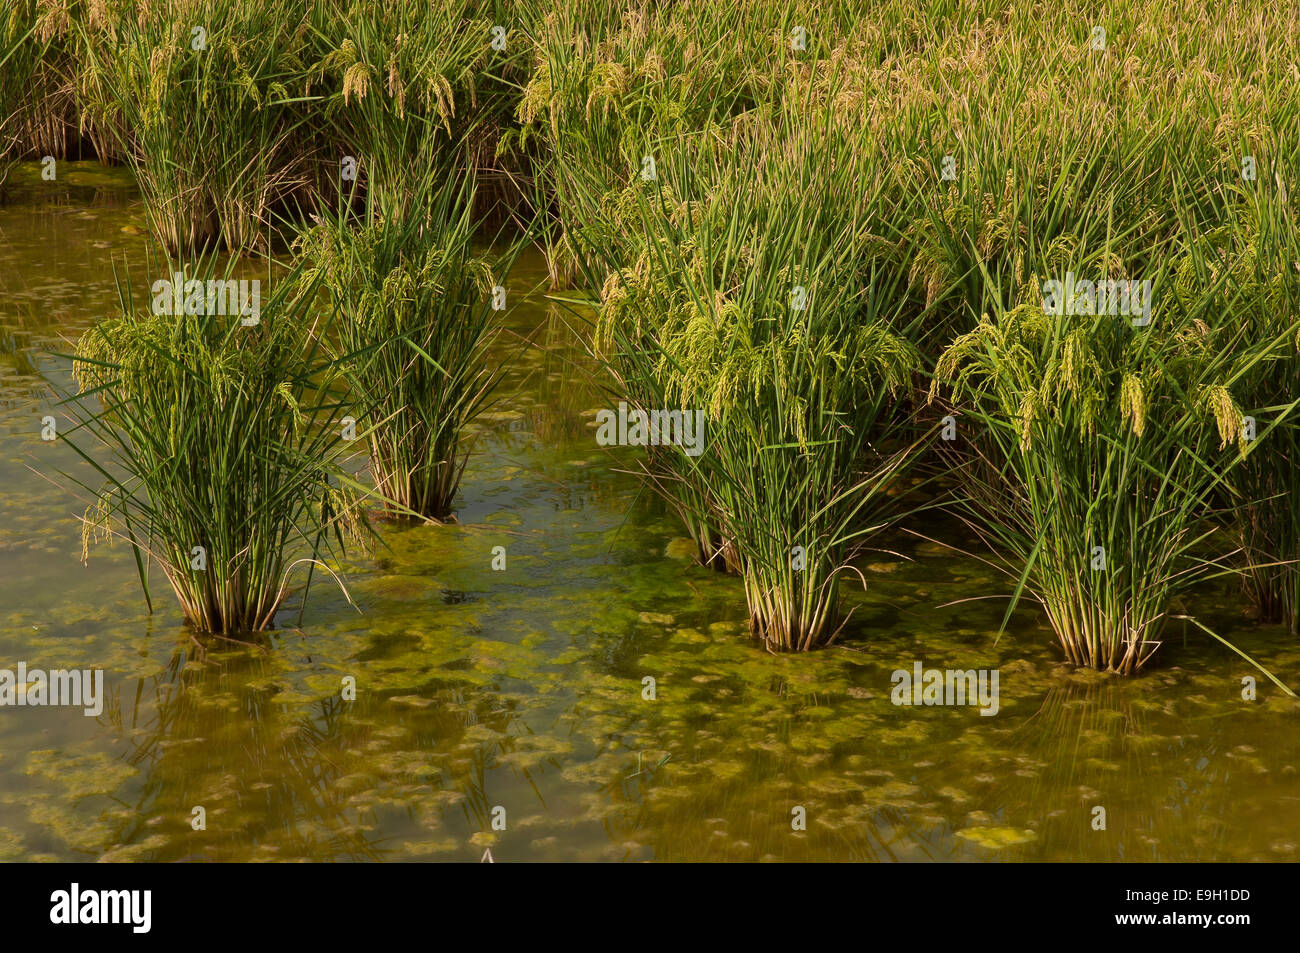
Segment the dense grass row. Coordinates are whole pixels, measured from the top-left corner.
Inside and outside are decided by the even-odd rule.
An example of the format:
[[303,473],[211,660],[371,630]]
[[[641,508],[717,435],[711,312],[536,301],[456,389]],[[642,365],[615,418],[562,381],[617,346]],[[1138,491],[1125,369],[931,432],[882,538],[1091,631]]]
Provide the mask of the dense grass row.
[[[0,121],[10,157],[58,148],[59,121],[133,164],[159,241],[183,255],[208,247],[269,248],[272,227],[302,233],[295,247],[339,317],[335,361],[366,418],[374,482],[392,509],[441,518],[449,514],[464,456],[459,436],[494,375],[481,359],[492,330],[487,291],[504,267],[470,253],[473,229],[492,216],[523,222],[579,313],[595,312],[591,342],[616,398],[644,410],[706,410],[707,450],[695,457],[669,445],[646,448],[645,478],[679,513],[705,564],[741,575],[754,634],[773,650],[803,650],[833,641],[844,622],[838,593],[860,548],[932,496],[904,493],[903,474],[941,477],[942,502],[988,544],[979,555],[1007,573],[1011,609],[1026,596],[1039,603],[1072,663],[1132,674],[1151,658],[1194,585],[1232,572],[1264,621],[1300,624],[1297,403],[1300,398],[1300,239],[1293,197],[1300,160],[1300,15],[1234,1],[1210,13],[1188,0],[1034,4],[956,0],[851,2],[570,0],[554,3],[440,5],[179,0],[170,4],[23,4],[8,18]],[[1045,281],[1146,282],[1141,315],[1089,313],[1083,298],[1047,303]],[[207,49],[193,49],[193,27],[205,24]],[[63,76],[45,91],[35,76]]]
[[266,243],[266,230],[286,215],[293,222],[321,208],[332,208],[354,182],[395,208],[412,199],[412,169],[476,166],[489,174],[498,194],[512,188],[510,167],[495,161],[497,141],[511,110],[512,50],[523,52],[518,38],[502,52],[491,48],[493,24],[508,23],[511,4],[466,0],[432,5],[335,0],[271,0],[264,4],[237,0],[13,0],[0,23],[0,90],[0,156],[65,159],[91,151],[106,162],[128,161],[140,184],[154,235],[172,254],[222,246],[243,251]]
[[[859,333],[877,327],[881,310],[922,357],[932,398],[959,424],[943,460],[959,476],[951,504],[984,537],[1015,590],[1040,602],[1072,662],[1132,673],[1152,656],[1166,622],[1192,584],[1228,568],[1243,570],[1263,615],[1295,624],[1292,507],[1296,352],[1298,253],[1290,195],[1297,165],[1297,98],[1285,75],[1296,49],[1295,17],[1233,6],[1208,23],[1200,13],[1135,3],[1105,17],[1087,5],[933,4],[919,13],[885,2],[866,18],[832,7],[737,3],[715,33],[702,6],[685,2],[587,25],[583,43],[556,17],[538,37],[539,67],[519,109],[527,129],[552,140],[560,256],[572,255],[590,287],[604,271],[602,319],[626,331],[606,356],[619,378],[651,400],[708,402],[678,387],[681,375],[739,391],[745,422],[718,413],[710,468],[743,433],[758,486],[737,484],[729,473],[659,476],[654,483],[691,510],[703,549],[739,550],[730,563],[745,577],[755,631],[776,648],[807,647],[833,635],[834,613],[817,614],[814,633],[787,641],[776,605],[846,565],[834,542],[887,521],[871,495],[916,430],[887,375],[841,404],[841,392],[808,384],[791,388],[807,418],[843,421],[812,448],[795,439],[784,360],[768,358],[757,387],[746,372],[758,328],[790,343],[789,289],[818,287],[801,322],[828,329],[819,366],[833,374],[853,365]],[[1111,315],[1047,314],[1041,282],[1069,275],[1152,282],[1150,325]],[[750,550],[753,535],[777,541],[769,566],[810,527],[781,503],[794,497],[825,518],[837,495],[807,492],[819,484],[855,487],[848,526],[813,533],[833,562],[821,572],[777,578]],[[787,146],[798,157],[772,182],[756,171],[743,142],[759,126],[780,139],[761,147],[769,163]],[[825,239],[853,259],[822,283],[808,273]],[[783,484],[779,459],[797,445],[809,473]],[[712,150],[721,149],[733,178],[709,175]],[[629,193],[658,213],[628,221]],[[655,188],[639,183],[647,155],[655,158]],[[836,125],[859,138],[839,152]],[[838,477],[846,449],[858,478]],[[836,220],[803,229],[824,208]],[[854,313],[837,333],[835,313]],[[1238,39],[1257,36],[1266,54]]]

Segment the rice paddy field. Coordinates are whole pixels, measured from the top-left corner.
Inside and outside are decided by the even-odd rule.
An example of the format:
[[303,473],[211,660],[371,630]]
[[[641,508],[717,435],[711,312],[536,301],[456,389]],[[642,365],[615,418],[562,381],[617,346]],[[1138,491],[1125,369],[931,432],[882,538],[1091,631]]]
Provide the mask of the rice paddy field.
[[1293,4],[962,0],[554,0],[550,2],[289,0],[10,0],[0,15],[0,861],[1297,862],[1300,842],[1300,17]]

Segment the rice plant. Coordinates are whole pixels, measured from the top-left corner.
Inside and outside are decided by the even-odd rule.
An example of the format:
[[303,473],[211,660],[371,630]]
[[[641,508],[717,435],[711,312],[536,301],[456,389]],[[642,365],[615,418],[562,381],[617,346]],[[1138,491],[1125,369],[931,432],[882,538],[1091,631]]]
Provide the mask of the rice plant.
[[99,118],[102,130],[119,136],[118,147],[127,153],[141,190],[152,231],[169,251],[191,251],[213,247],[248,248],[260,243],[270,204],[299,176],[288,147],[295,120],[287,105],[301,97],[306,50],[305,5],[299,0],[249,4],[233,0],[171,0],[161,5],[141,4],[97,24],[81,20],[82,44],[94,79],[83,84],[87,113]]
[[131,0],[70,0],[70,23],[65,41],[69,48],[68,59],[73,68],[68,78],[74,90],[79,132],[89,141],[99,162],[117,165],[126,163],[133,150],[132,131],[113,92],[109,72],[93,67],[97,63],[105,63],[112,54],[109,45],[115,41],[114,27],[125,11],[131,10]]
[[[461,0],[448,4],[210,0],[20,0],[0,23],[0,150],[60,147],[73,123],[131,158],[154,230],[170,249],[255,245],[278,198],[316,214],[299,247],[344,320],[323,337],[349,386],[380,494],[393,512],[447,518],[467,455],[462,434],[491,392],[489,289],[506,270],[471,249],[488,177],[514,176],[539,214],[553,285],[575,282],[601,304],[595,344],[617,398],[640,410],[708,410],[708,450],[698,458],[667,445],[646,448],[645,476],[677,509],[704,563],[742,575],[756,633],[774,648],[806,648],[829,640],[840,623],[835,592],[857,546],[886,521],[885,495],[911,457],[919,369],[944,353],[936,384],[978,430],[956,472],[964,510],[1052,617],[1070,659],[1132,673],[1150,659],[1171,609],[1197,579],[1235,568],[1264,620],[1299,621],[1300,517],[1295,517],[1295,360],[1279,349],[1297,315],[1295,63],[1300,44],[1295,11],[1229,1],[1209,30],[1192,0],[1135,0],[1102,14],[1081,0],[1039,9],[1008,1],[744,0],[498,2]],[[1106,278],[1152,274],[1161,286],[1160,334],[1095,314],[1084,320],[1035,312],[1042,278],[1087,268]],[[1081,540],[1110,553],[1108,576],[1083,571]],[[1216,527],[1229,529],[1240,553],[1210,555]],[[1224,423],[1234,415],[1256,421],[1258,439]],[[792,566],[794,548],[812,559],[810,570]],[[87,67],[69,76],[72,47]]]
[[[1242,549],[1241,568],[1244,592],[1263,623],[1285,623],[1293,633],[1300,631],[1300,444],[1300,423],[1290,411],[1300,393],[1300,337],[1292,336],[1289,347],[1259,363],[1243,378],[1240,391],[1247,402],[1250,436],[1247,459],[1233,474],[1232,486],[1224,501],[1229,523]],[[1212,288],[1217,301],[1211,317],[1221,326],[1240,326],[1259,336],[1284,336],[1292,332],[1300,315],[1300,249],[1295,220],[1275,202],[1269,208],[1242,208],[1243,219],[1198,237],[1175,264],[1174,293],[1184,299],[1200,288]]]
[[[1223,571],[1227,554],[1214,558],[1215,502],[1242,461],[1249,434],[1238,394],[1249,376],[1294,346],[1295,321],[1283,333],[1256,338],[1248,326],[1216,326],[1213,320],[1220,298],[1205,288],[1159,298],[1149,326],[1135,326],[1130,317],[1046,307],[1038,273],[1017,287],[1012,308],[1001,308],[1002,292],[993,288],[978,326],[952,344],[937,364],[931,398],[947,392],[971,439],[963,469],[959,509],[1018,581],[1007,615],[1023,593],[1041,604],[1069,662],[1131,675],[1152,660],[1180,598],[1195,584]],[[1042,270],[1109,273],[1121,265],[1104,250],[1086,258],[1043,252],[1034,258]],[[1170,277],[1167,264],[1149,280],[1161,288]]]
[[[430,174],[446,174],[470,164],[474,137],[487,125],[488,93],[479,89],[493,60],[492,27],[500,21],[487,18],[491,5],[464,0],[430,6],[403,0],[385,4],[338,0],[315,9],[312,39],[314,52],[313,76],[340,155],[327,158],[337,174],[341,161],[353,160],[349,173],[382,219],[401,217],[424,202],[422,185]],[[335,205],[327,194],[318,205],[327,208]]]
[[395,512],[440,520],[449,517],[468,455],[465,428],[484,407],[498,376],[487,356],[496,332],[493,308],[505,291],[503,282],[514,256],[510,252],[493,259],[474,253],[474,178],[445,178],[439,186],[423,178],[422,214],[385,217],[379,213],[386,200],[372,190],[359,223],[344,208],[301,236],[299,247],[308,263],[303,277],[327,287],[340,317],[332,343],[365,421],[360,429],[368,443],[375,488]]
[[[534,203],[554,214],[542,234],[554,287],[567,284],[589,269],[574,259],[579,250],[569,238],[570,231],[597,220],[599,198],[621,187],[629,169],[639,170],[658,142],[718,128],[731,118],[761,103],[779,101],[788,69],[796,58],[789,31],[802,23],[815,51],[824,47],[835,18],[811,6],[748,2],[720,6],[695,2],[665,5],[639,0],[572,0],[563,4],[526,4],[525,29],[532,46],[534,68],[517,104],[518,143],[544,142],[534,164],[539,199]],[[565,169],[578,164],[591,181],[590,188],[573,188]],[[761,70],[752,67],[759,57],[767,65]]]
[[21,139],[22,108],[31,91],[31,80],[40,67],[42,48],[38,38],[35,14],[35,0],[25,0],[12,6],[0,20],[0,186],[4,183],[13,164],[24,149]]
[[[339,420],[348,410],[340,402],[337,367],[321,348],[329,319],[315,316],[312,290],[291,273],[262,295],[259,285],[238,286],[231,270],[218,278],[213,258],[173,262],[153,286],[149,304],[136,301],[128,277],[119,282],[120,311],[87,331],[77,344],[73,367],[80,391],[65,402],[76,425],[65,438],[102,481],[98,487],[64,474],[93,496],[84,518],[83,557],[97,539],[124,540],[133,551],[147,602],[153,607],[150,567],[159,568],[196,631],[215,633],[256,632],[270,627],[285,599],[295,571],[306,579],[329,551],[358,520],[358,487],[342,464]],[[244,292],[240,307],[233,307],[232,286]]]
[[[895,399],[908,389],[920,363],[907,326],[922,313],[904,287],[907,270],[898,247],[872,232],[873,184],[857,176],[861,140],[809,91],[775,116],[744,125],[721,147],[704,138],[663,150],[656,180],[635,183],[608,206],[605,220],[576,234],[583,260],[600,260],[606,271],[596,344],[620,391],[639,410],[703,411],[709,433],[699,456],[662,444],[647,462],[647,476],[680,512],[708,560],[713,546],[744,581],[752,633],[771,650],[802,651],[832,642],[842,628],[838,589],[857,545],[888,522],[888,492],[911,461],[909,420],[896,412]],[[849,179],[867,193],[845,203]]]
[[21,88],[26,97],[19,114],[23,151],[29,156],[62,159],[70,156],[70,144],[76,146],[77,114],[75,87],[73,83],[75,46],[72,42],[72,4],[65,0],[43,0],[30,6],[34,27],[30,40],[37,57],[32,72]]

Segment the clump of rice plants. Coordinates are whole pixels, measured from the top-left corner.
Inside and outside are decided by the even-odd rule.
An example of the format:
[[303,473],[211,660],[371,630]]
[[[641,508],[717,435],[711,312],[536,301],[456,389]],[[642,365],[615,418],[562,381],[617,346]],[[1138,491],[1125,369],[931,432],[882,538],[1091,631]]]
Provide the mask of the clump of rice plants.
[[[769,0],[744,0],[724,5],[695,0],[666,5],[644,0],[567,0],[561,3],[525,3],[525,29],[531,44],[533,69],[517,105],[518,144],[541,143],[533,162],[539,205],[554,214],[542,233],[553,285],[567,284],[589,269],[573,258],[581,249],[569,238],[571,232],[598,219],[600,198],[623,187],[630,169],[639,173],[660,144],[680,136],[722,130],[731,119],[761,105],[779,103],[788,81],[866,29],[852,4],[774,3]],[[566,169],[581,165],[591,187],[574,188]]]
[[[708,431],[698,456],[662,445],[647,463],[651,483],[670,500],[698,535],[702,552],[715,545],[743,579],[752,633],[772,651],[803,651],[831,643],[842,627],[838,588],[858,544],[888,522],[888,491],[911,462],[909,420],[895,405],[919,369],[919,356],[907,336],[920,310],[905,291],[906,268],[897,247],[872,232],[873,183],[858,176],[859,139],[811,96],[743,127],[722,147],[703,140],[664,151],[655,182],[637,182],[614,203],[605,221],[576,233],[584,252],[607,268],[596,346],[622,392],[642,410],[703,411]],[[849,181],[867,193],[848,203]]]
[[106,62],[111,53],[109,45],[115,42],[114,26],[125,11],[131,10],[132,0],[72,0],[71,22],[68,26],[65,41],[68,47],[67,62],[73,67],[69,79],[74,90],[79,131],[90,143],[98,160],[106,164],[125,164],[131,154],[132,132],[115,97],[106,71],[96,68],[94,64]]
[[263,294],[260,285],[242,284],[229,272],[218,278],[211,258],[172,263],[164,277],[154,281],[149,305],[137,303],[127,281],[119,283],[120,311],[84,333],[77,345],[73,367],[80,390],[66,401],[76,426],[65,438],[103,481],[98,487],[76,480],[94,498],[84,517],[83,549],[98,539],[122,539],[132,547],[147,601],[153,606],[149,568],[157,565],[175,594],[187,620],[201,633],[259,632],[271,626],[288,593],[294,569],[306,576],[359,519],[358,486],[346,474],[341,457],[339,418],[348,411],[340,404],[337,368],[323,353],[321,338],[329,323],[313,316],[313,294],[290,275]]
[[[502,21],[488,18],[489,6],[468,0],[430,5],[401,0],[383,4],[338,0],[315,10],[313,82],[320,84],[324,114],[331,125],[340,155],[325,158],[336,177],[343,157],[351,157],[359,195],[364,193],[383,219],[392,219],[418,208],[425,200],[422,187],[430,172],[447,174],[471,164],[475,135],[483,130],[494,105],[485,80],[493,62],[492,27]],[[331,195],[322,195],[317,207],[332,207]]]
[[1258,336],[1291,336],[1290,346],[1258,363],[1243,379],[1239,390],[1246,403],[1249,435],[1247,459],[1234,471],[1231,490],[1224,498],[1231,527],[1241,546],[1241,572],[1245,593],[1263,623],[1285,623],[1293,633],[1300,630],[1300,432],[1294,408],[1300,400],[1300,337],[1294,330],[1300,315],[1300,250],[1295,221],[1286,209],[1275,204],[1266,211],[1242,210],[1245,218],[1198,237],[1176,262],[1173,292],[1183,300],[1195,295],[1200,288],[1210,288],[1217,299],[1211,317],[1221,327],[1239,326]]
[[506,52],[492,49],[493,27],[501,22],[493,5],[464,1],[431,9],[404,1],[384,6],[343,1],[318,10],[312,38],[317,50],[312,80],[321,84],[330,133],[353,173],[334,197],[328,189],[315,200],[317,225],[302,232],[297,247],[310,262],[308,273],[327,287],[342,317],[333,344],[365,419],[364,427],[376,489],[391,512],[437,520],[449,518],[468,454],[464,430],[484,407],[497,376],[485,357],[494,337],[493,298],[513,259],[512,251],[494,260],[474,253],[480,154],[503,92],[485,72]]
[[188,251],[214,247],[247,248],[259,243],[269,205],[298,175],[287,147],[294,122],[287,105],[301,96],[306,48],[305,5],[301,0],[272,0],[254,5],[236,0],[174,0],[162,5],[140,4],[97,22],[81,21],[82,43],[93,79],[82,84],[86,112],[101,119],[104,132],[119,134],[139,183],[151,229],[169,251]]
[[[1130,317],[1046,307],[1038,274],[1017,287],[1013,307],[1003,309],[999,290],[989,291],[989,308],[974,330],[956,339],[937,363],[931,398],[947,392],[969,438],[958,509],[1018,578],[1012,608],[1023,592],[1041,604],[1070,663],[1132,675],[1151,660],[1189,587],[1223,570],[1223,561],[1205,556],[1216,530],[1215,501],[1242,460],[1247,434],[1239,393],[1250,374],[1294,345],[1295,323],[1283,334],[1257,338],[1248,327],[1216,324],[1218,296],[1204,292],[1160,297],[1149,325],[1137,326]],[[1043,253],[1035,257],[1043,271],[1114,274],[1120,263],[1106,252],[1073,258]],[[1151,279],[1157,289],[1170,277],[1166,266]]]
[[16,117],[23,154],[36,157],[52,156],[59,160],[68,156],[70,137],[74,146],[77,120],[73,57],[75,53],[72,37],[72,10],[67,2],[19,2],[10,14],[11,19],[27,17],[33,28],[27,43],[31,48],[26,52],[33,68],[16,90],[24,97]]
[[360,222],[345,210],[302,234],[299,246],[308,263],[304,276],[327,287],[340,316],[332,343],[365,421],[359,430],[367,439],[376,489],[394,512],[440,520],[448,518],[468,455],[464,429],[484,407],[498,375],[486,358],[496,330],[493,308],[505,290],[498,280],[510,269],[511,253],[494,260],[474,253],[474,178],[447,178],[438,186],[424,178],[423,213],[385,217],[379,213],[380,197],[372,191]]
[[12,165],[25,149],[20,138],[24,105],[30,95],[32,78],[41,67],[43,45],[38,38],[35,14],[35,0],[23,0],[9,9],[0,19],[0,186],[4,182]]

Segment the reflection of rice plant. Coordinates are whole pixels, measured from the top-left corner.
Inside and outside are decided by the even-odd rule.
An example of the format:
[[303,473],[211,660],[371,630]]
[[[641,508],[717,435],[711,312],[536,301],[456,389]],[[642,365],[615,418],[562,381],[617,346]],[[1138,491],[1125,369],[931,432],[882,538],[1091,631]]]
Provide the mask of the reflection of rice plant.
[[[578,446],[587,444],[591,434],[582,412],[593,406],[599,387],[595,379],[598,365],[581,346],[581,338],[569,319],[569,312],[552,301],[546,307],[546,317],[532,332],[530,340],[538,359],[531,373],[540,399],[525,412],[531,432],[548,445]],[[589,473],[587,478],[595,478],[597,474]]]
[[989,311],[975,330],[957,339],[939,361],[931,395],[950,389],[960,413],[972,420],[976,458],[965,469],[963,511],[997,552],[1014,561],[1018,595],[1025,591],[1043,606],[1068,659],[1075,664],[1130,674],[1142,667],[1157,649],[1174,600],[1218,568],[1199,554],[1215,529],[1207,511],[1244,455],[1244,416],[1234,395],[1257,369],[1294,347],[1295,322],[1284,332],[1256,337],[1245,325],[1213,327],[1220,298],[1205,291],[1167,296],[1148,329],[1135,329],[1128,320],[1104,316],[1047,315],[1035,280],[1020,285],[1014,307],[1003,310],[998,292],[988,294]]
[[[1037,711],[1012,731],[1008,753],[1022,762],[1032,759],[1031,771],[1002,771],[995,786],[983,794],[988,810],[1024,822],[1040,821],[1039,834],[1048,860],[1091,856],[1099,848],[1125,860],[1154,862],[1222,857],[1232,853],[1221,841],[1210,848],[1215,828],[1194,820],[1228,816],[1238,774],[1222,756],[1228,702],[1213,716],[1198,708],[1201,719],[1173,713],[1171,701],[1164,713],[1152,710],[1150,686],[1135,681],[1079,684],[1072,680],[1048,686]],[[1102,819],[1096,808],[1105,809],[1106,834],[1092,825]]]
[[[77,426],[67,438],[104,481],[97,490],[75,481],[95,497],[85,516],[84,547],[101,534],[126,540],[133,549],[145,595],[152,605],[148,567],[156,562],[176,594],[187,619],[199,630],[220,633],[261,630],[269,627],[288,592],[288,573],[299,564],[322,565],[318,558],[355,514],[354,484],[340,469],[336,365],[322,356],[320,338],[328,326],[312,317],[312,288],[302,288],[291,274],[262,297],[260,323],[244,327],[240,317],[205,313],[168,315],[137,307],[126,282],[120,283],[120,311],[82,335],[73,366],[82,392],[67,402]],[[193,280],[211,280],[214,261],[201,259],[168,268]],[[97,439],[108,456],[78,439],[85,432]]]
[[485,360],[495,334],[493,275],[507,272],[511,258],[495,263],[472,252],[474,182],[449,178],[436,185],[428,181],[423,213],[381,218],[373,191],[367,198],[365,220],[358,225],[347,212],[323,217],[324,223],[305,233],[300,244],[310,262],[304,276],[327,286],[342,317],[336,329],[340,364],[369,423],[363,427],[377,490],[401,511],[435,519],[448,517],[469,454],[463,431],[482,409],[499,375]]
[[[347,704],[336,696],[325,697],[296,719],[287,718],[272,686],[283,660],[264,653],[238,650],[215,657],[192,646],[174,653],[164,677],[155,678],[154,714],[139,710],[142,697],[137,693],[129,724],[149,724],[148,730],[134,742],[128,762],[144,769],[146,776],[131,828],[118,835],[115,847],[129,853],[140,840],[154,845],[147,856],[152,861],[204,858],[238,861],[242,848],[272,842],[278,858],[379,860],[385,852],[375,832],[358,823],[338,783],[344,771],[339,754],[349,751],[348,735],[357,731],[344,716]],[[197,835],[188,824],[164,843],[144,821],[159,816],[190,820],[193,805],[206,805],[208,827]],[[232,717],[229,691],[238,685],[238,717]],[[238,823],[227,829],[234,837],[219,833],[232,810]],[[201,766],[194,757],[196,739],[204,741]]]
[[[516,748],[517,707],[494,683],[463,690],[452,685],[426,691],[434,705],[412,709],[393,706],[387,698],[348,703],[335,693],[292,703],[281,691],[304,675],[297,662],[284,654],[227,643],[220,652],[190,644],[177,647],[164,671],[147,680],[146,691],[125,690],[106,711],[107,720],[130,746],[122,760],[143,771],[137,799],[111,836],[112,859],[244,861],[269,854],[277,860],[379,860],[398,852],[388,836],[417,819],[424,828],[445,832],[462,807],[470,830],[490,830],[492,805],[501,801],[487,790],[489,780],[502,781],[502,758]],[[198,832],[189,826],[194,805],[205,806],[207,829]],[[524,780],[532,783],[535,769],[515,767]]]

